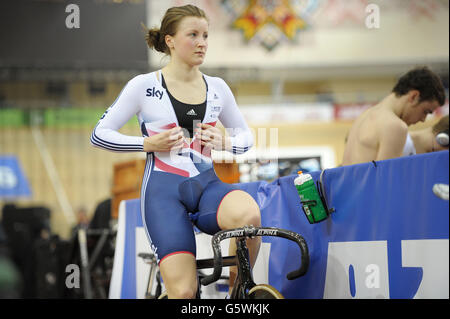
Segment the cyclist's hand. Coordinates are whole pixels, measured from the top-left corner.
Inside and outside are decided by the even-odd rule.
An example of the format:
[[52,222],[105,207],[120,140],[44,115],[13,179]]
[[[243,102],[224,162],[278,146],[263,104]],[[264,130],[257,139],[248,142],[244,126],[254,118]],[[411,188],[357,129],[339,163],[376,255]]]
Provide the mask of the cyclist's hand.
[[224,136],[222,134],[221,130],[213,126],[206,124],[202,123],[198,123],[195,132],[195,137],[201,140],[201,146],[208,147],[215,150],[222,150],[226,149],[226,143],[228,143],[228,139]]
[[164,132],[153,135],[149,137],[144,137],[144,152],[168,152],[172,150],[182,149],[185,141],[183,133],[181,127],[176,127],[171,129]]

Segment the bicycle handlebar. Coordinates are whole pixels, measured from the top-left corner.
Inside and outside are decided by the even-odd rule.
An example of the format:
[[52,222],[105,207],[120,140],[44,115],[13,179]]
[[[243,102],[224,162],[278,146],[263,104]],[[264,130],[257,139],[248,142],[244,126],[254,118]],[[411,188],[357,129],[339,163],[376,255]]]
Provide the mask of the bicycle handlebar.
[[228,238],[243,237],[247,237],[251,238],[257,236],[270,236],[281,237],[296,242],[301,251],[301,265],[298,269],[287,274],[287,279],[292,280],[304,275],[307,271],[309,264],[309,254],[306,242],[302,236],[294,232],[288,230],[272,227],[262,227],[244,226],[246,227],[221,231],[213,235],[211,242],[213,248],[214,258],[214,269],[212,274],[201,279],[202,285],[208,285],[218,280],[222,272],[222,256],[220,242]]

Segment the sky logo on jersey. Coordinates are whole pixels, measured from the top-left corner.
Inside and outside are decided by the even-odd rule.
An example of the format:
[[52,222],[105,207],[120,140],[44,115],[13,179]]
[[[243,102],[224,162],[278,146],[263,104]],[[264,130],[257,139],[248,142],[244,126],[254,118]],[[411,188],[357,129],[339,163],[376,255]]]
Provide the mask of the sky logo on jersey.
[[160,99],[161,100],[163,95],[163,91],[156,90],[154,86],[153,88],[149,88],[145,91],[147,92],[146,96],[152,97],[156,97]]

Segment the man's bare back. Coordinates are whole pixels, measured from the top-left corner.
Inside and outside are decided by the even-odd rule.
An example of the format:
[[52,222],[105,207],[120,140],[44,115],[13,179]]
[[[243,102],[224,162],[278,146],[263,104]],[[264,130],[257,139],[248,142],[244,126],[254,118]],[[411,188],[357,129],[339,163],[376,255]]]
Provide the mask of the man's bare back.
[[[382,102],[365,111],[354,123],[348,135],[342,165],[349,165],[383,159],[387,151],[391,157],[400,156],[406,139],[407,129],[407,125],[400,119],[389,109],[383,106]],[[390,145],[384,145],[380,150],[381,140]]]

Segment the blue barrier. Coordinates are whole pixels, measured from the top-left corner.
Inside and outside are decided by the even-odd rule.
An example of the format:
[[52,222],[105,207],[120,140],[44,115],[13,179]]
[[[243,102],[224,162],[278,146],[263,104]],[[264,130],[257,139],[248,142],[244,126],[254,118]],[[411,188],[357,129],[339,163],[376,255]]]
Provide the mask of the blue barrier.
[[[270,183],[264,182],[236,184],[253,196],[260,206],[263,226],[273,226],[292,230],[301,234],[307,241],[310,252],[310,268],[305,276],[293,281],[286,280],[286,274],[297,267],[300,260],[299,251],[295,244],[283,239],[272,237],[264,237],[263,242],[270,243],[270,256],[268,260],[268,281],[287,298],[449,298],[449,202],[435,195],[432,190],[435,184],[449,184],[449,151],[433,153],[330,169],[323,172],[323,180],[327,201],[336,211],[325,221],[311,226],[304,215],[296,189],[293,185],[294,175],[283,177]],[[135,261],[130,260],[137,254],[127,252],[134,244],[128,242],[136,240],[132,229],[138,225],[140,217],[138,200],[125,201],[127,221],[131,218],[135,222],[126,226],[127,233],[122,244],[119,239],[116,244],[124,246],[116,254],[114,269],[121,267],[124,284],[118,283],[119,276],[112,280],[113,298],[135,298],[136,294],[128,281],[133,281]],[[321,172],[311,172],[313,178],[316,182]]]

